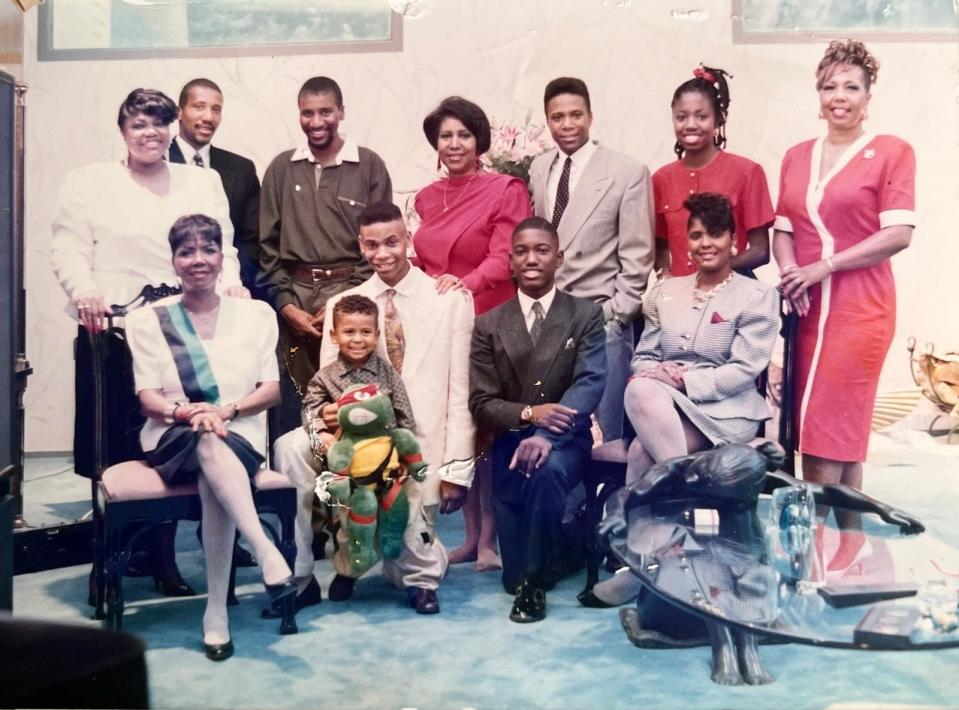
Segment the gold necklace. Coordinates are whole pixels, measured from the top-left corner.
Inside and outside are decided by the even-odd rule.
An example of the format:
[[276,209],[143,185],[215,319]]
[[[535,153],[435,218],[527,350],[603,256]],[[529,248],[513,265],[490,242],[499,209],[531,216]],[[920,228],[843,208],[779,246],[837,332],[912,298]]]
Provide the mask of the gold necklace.
[[446,183],[444,184],[443,199],[443,213],[446,213],[450,208],[454,207],[464,199],[465,195],[476,176],[477,176],[478,172],[474,172],[471,176],[468,181],[459,194],[459,197],[450,206],[447,202],[447,194],[449,185],[452,179],[451,177],[447,177]]
[[734,273],[731,271],[725,279],[708,290],[704,290],[700,288],[700,274],[697,273],[695,280],[695,286],[693,290],[693,301],[699,303],[704,303],[722,291],[728,283],[732,280]]

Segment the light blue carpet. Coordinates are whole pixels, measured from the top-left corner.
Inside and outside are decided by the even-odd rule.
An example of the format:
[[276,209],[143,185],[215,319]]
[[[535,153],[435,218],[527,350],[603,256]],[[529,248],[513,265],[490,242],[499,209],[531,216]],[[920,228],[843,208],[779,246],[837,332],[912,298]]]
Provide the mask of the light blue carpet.
[[[277,622],[259,619],[263,595],[255,570],[241,570],[238,591],[242,604],[230,610],[236,657],[219,665],[206,660],[199,645],[203,599],[167,600],[157,596],[149,580],[128,579],[124,587],[129,601],[124,628],[147,642],[152,704],[159,708],[713,708],[821,708],[841,703],[959,706],[959,651],[893,653],[827,650],[795,645],[763,647],[761,652],[776,681],[768,687],[721,687],[709,682],[709,650],[653,651],[633,648],[620,629],[617,610],[582,609],[575,600],[584,576],[567,580],[549,594],[546,622],[522,626],[507,621],[510,599],[502,590],[496,574],[478,574],[465,564],[452,569],[440,590],[441,615],[420,617],[404,605],[405,597],[375,572],[359,582],[352,600],[337,605],[328,601],[300,612],[298,636],[277,636]],[[903,444],[884,439],[874,445],[866,476],[867,491],[919,515],[934,535],[959,546],[953,511],[959,486],[959,447],[942,447],[917,438]],[[15,615],[86,623],[86,568],[75,567],[18,577],[15,583]],[[184,524],[178,540],[180,564],[186,578],[199,590],[204,586],[201,555],[196,549],[193,524]],[[440,534],[452,546],[462,538],[461,517],[441,520]],[[333,574],[328,562],[316,567],[324,592]]]

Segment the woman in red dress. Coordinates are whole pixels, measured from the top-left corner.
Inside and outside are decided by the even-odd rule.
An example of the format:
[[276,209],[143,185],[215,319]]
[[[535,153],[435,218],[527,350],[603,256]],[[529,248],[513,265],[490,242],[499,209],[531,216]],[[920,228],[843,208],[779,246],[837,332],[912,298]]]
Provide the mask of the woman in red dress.
[[[436,278],[439,292],[462,286],[472,291],[476,315],[481,314],[512,298],[515,293],[509,265],[509,253],[513,228],[532,213],[527,186],[518,178],[479,170],[478,157],[490,149],[491,133],[489,121],[480,107],[460,97],[449,97],[425,118],[423,126],[427,138],[438,154],[438,163],[446,167],[448,176],[427,186],[417,194],[414,205],[422,222],[414,235],[414,246],[419,264],[430,275]],[[477,463],[472,489],[464,509],[466,541],[449,554],[450,564],[476,560],[478,570],[500,569],[490,497],[490,468],[482,458]],[[477,452],[485,448],[478,442]]]
[[733,269],[746,275],[769,261],[769,229],[775,220],[765,175],[761,166],[746,158],[725,152],[725,128],[730,100],[725,72],[721,69],[702,66],[693,71],[694,78],[683,83],[674,91],[671,106],[676,143],[674,149],[679,159],[659,169],[653,176],[656,223],[656,271],[659,276],[684,276],[694,273],[696,268],[688,254],[687,237],[688,210],[682,204],[691,194],[708,192],[723,195],[731,202],[737,231],[732,263]]
[[773,250],[780,269],[782,293],[800,317],[796,348],[796,418],[804,479],[822,483],[840,483],[860,488],[880,370],[895,330],[896,299],[890,257],[910,245],[914,223],[915,153],[905,141],[891,135],[874,135],[865,131],[871,86],[876,80],[879,64],[860,41],[832,41],[816,71],[821,117],[828,123],[826,136],[796,145],[787,152],[782,163]]

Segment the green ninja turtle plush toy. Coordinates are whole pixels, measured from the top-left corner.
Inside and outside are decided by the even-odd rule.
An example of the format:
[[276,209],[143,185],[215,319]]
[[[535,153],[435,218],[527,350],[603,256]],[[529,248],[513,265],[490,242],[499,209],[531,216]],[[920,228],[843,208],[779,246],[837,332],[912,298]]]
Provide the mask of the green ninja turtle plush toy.
[[361,575],[376,563],[377,557],[374,542],[378,532],[383,557],[395,560],[400,554],[409,513],[409,502],[400,480],[400,461],[406,464],[409,475],[416,481],[424,481],[427,473],[418,442],[411,430],[395,427],[395,414],[390,399],[373,384],[350,386],[338,400],[338,421],[342,437],[327,452],[328,469],[339,477],[326,487],[334,501],[349,508],[347,526],[349,559],[355,571]]

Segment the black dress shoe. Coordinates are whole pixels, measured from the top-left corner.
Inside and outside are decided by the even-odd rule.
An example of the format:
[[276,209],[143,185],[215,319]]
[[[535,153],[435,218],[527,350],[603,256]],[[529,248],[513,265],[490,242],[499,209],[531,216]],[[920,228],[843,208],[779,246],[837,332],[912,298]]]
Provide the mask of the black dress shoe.
[[163,576],[154,573],[153,578],[156,589],[161,592],[164,596],[171,597],[187,597],[196,596],[196,591],[185,582],[177,571],[175,575],[171,574]]
[[435,590],[419,588],[408,588],[407,593],[410,605],[419,614],[434,614],[439,613],[440,609],[437,595]]
[[292,574],[283,581],[272,585],[264,583],[266,591],[272,605],[282,602],[285,597],[296,594],[297,586]]
[[234,655],[234,646],[232,639],[223,644],[203,644],[206,657],[212,661],[218,662],[226,660]]
[[582,606],[590,608],[612,608],[617,605],[608,603],[596,596],[591,589],[585,589],[576,596]]
[[258,564],[253,554],[248,550],[237,543],[234,547],[233,555],[233,559],[237,567],[256,567]]
[[[322,596],[321,589],[315,577],[312,577],[310,581],[303,591],[296,595],[294,602],[294,614],[298,612],[304,607],[319,604],[322,600]],[[261,618],[282,618],[282,596],[279,601],[275,601],[268,607],[261,611]]]
[[331,582],[328,591],[328,596],[331,601],[339,602],[348,600],[352,595],[356,580],[355,578],[350,577],[337,574]]
[[545,612],[546,600],[545,593],[542,589],[531,586],[529,582],[522,582],[518,588],[509,617],[511,621],[518,623],[529,623],[541,621],[545,618]]

